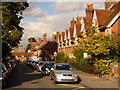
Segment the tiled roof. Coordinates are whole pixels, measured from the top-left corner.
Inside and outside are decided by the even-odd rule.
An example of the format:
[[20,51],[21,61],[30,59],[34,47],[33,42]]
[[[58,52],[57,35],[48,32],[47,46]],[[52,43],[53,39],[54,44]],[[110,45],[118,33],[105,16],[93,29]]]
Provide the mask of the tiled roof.
[[44,47],[49,41],[43,41],[39,46],[37,49],[40,49]]
[[112,11],[111,10],[112,13],[107,17],[106,18],[105,22],[102,24],[104,25],[99,28],[105,28],[111,21],[120,11],[120,1],[114,5],[111,9]]
[[25,53],[25,56],[31,56],[33,54],[31,53]]
[[32,51],[36,50],[36,46],[40,45],[39,44],[39,42],[31,42],[31,49]]
[[34,46],[38,45],[40,43],[38,42],[31,42],[31,45]]
[[120,0],[119,2],[113,5],[110,9],[111,10],[115,10],[120,8]]
[[109,10],[107,10],[95,9],[97,16],[99,26],[103,26],[108,17],[112,14],[113,11]]
[[11,55],[18,56],[23,56],[21,55],[27,56],[31,56],[32,54],[33,53],[29,53],[19,52],[11,52]]
[[20,56],[24,55],[25,57],[25,53],[23,52],[11,52],[12,55],[16,56]]

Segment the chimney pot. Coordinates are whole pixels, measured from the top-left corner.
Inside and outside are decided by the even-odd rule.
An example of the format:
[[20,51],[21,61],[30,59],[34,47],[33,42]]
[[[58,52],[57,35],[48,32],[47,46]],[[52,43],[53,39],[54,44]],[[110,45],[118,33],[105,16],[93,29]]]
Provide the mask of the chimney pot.
[[45,34],[47,33],[43,34],[43,41],[47,41],[47,34]]

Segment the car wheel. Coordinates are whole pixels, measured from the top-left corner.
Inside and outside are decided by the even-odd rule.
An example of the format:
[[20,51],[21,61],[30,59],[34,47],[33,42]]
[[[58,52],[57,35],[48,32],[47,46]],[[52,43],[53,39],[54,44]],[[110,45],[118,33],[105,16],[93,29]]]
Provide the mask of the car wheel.
[[2,83],[2,88],[6,88],[7,84],[7,81],[5,79]]
[[57,81],[53,80],[53,83],[56,84],[57,84]]
[[53,78],[53,83],[56,84],[57,84],[57,80],[56,82],[55,78]]
[[50,80],[53,80],[52,76],[51,78],[50,76]]
[[74,83],[78,84],[81,82],[78,81]]

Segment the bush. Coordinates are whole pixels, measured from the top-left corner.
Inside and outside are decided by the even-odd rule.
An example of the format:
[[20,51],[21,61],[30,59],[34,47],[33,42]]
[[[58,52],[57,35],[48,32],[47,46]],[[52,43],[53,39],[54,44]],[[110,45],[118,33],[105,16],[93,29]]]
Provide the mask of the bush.
[[100,75],[109,74],[108,67],[108,62],[110,61],[101,59],[100,60],[96,60],[94,64],[95,68],[95,73]]
[[56,58],[56,62],[61,63],[66,63],[71,62],[71,60],[68,55],[62,52],[58,53],[58,54]]

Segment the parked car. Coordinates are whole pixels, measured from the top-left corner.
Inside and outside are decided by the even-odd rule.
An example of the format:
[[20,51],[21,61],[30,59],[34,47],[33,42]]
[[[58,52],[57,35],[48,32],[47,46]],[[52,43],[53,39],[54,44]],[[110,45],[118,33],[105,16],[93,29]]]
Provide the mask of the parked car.
[[46,62],[42,67],[42,74],[45,75],[50,75],[50,70],[53,66],[55,63],[56,62]]
[[32,60],[26,60],[26,65],[30,65],[31,61]]
[[2,86],[4,89],[7,85],[7,84],[9,73],[6,67],[3,63],[0,63],[0,66],[2,66],[2,70],[0,71],[2,74],[2,76],[0,76],[0,80],[2,81]]
[[38,61],[31,61],[31,65],[33,69],[36,69],[36,65],[38,64]]
[[37,66],[39,62],[37,61],[35,61],[35,63],[34,68],[37,69]]
[[13,60],[6,60],[7,63],[10,63],[12,70],[13,71],[17,70],[16,69],[16,65],[17,61]]
[[44,63],[43,61],[40,61],[36,66],[37,71],[42,72],[42,69],[41,68],[43,67]]
[[63,64],[59,63],[57,65],[56,63],[53,67],[52,69],[51,67],[50,78],[50,79],[54,81],[54,85],[55,84],[58,82],[74,82],[79,83],[81,80],[79,76],[78,76],[76,72],[74,72],[74,69],[70,66],[72,65],[67,64],[65,64],[61,63]]
[[10,77],[11,75],[13,70],[11,64],[9,62],[5,62],[2,64],[4,64],[7,70],[9,75],[7,76]]

